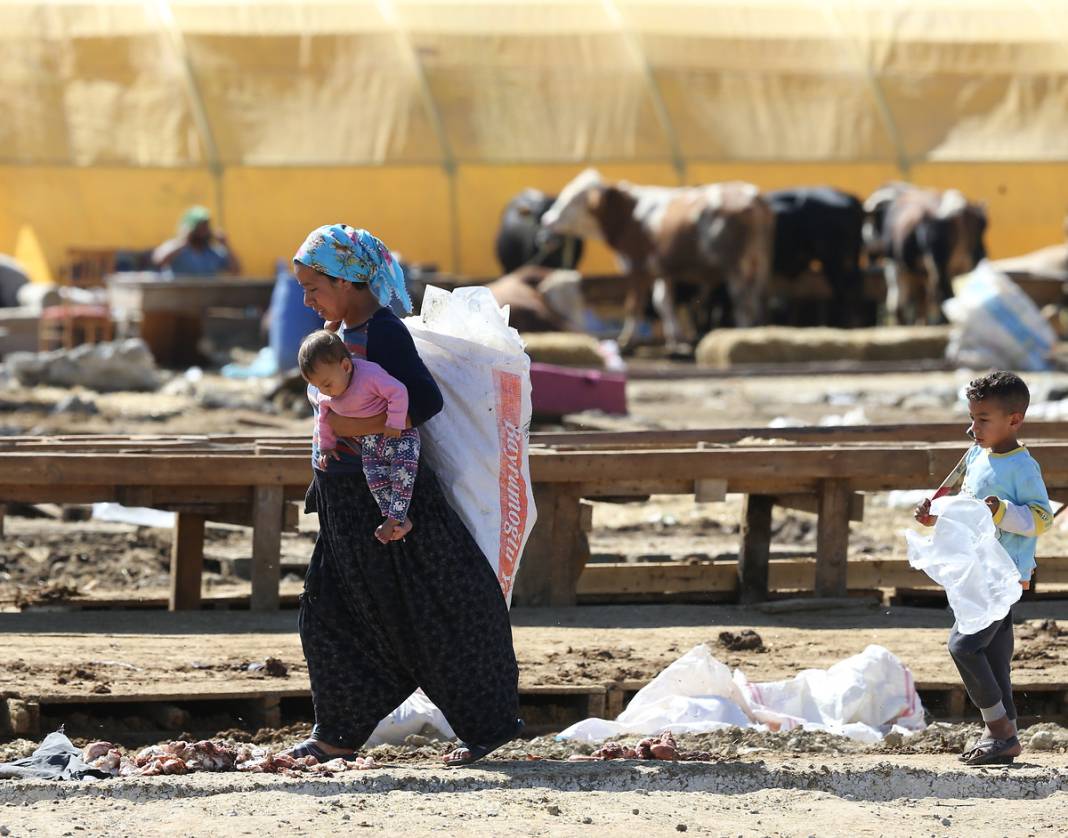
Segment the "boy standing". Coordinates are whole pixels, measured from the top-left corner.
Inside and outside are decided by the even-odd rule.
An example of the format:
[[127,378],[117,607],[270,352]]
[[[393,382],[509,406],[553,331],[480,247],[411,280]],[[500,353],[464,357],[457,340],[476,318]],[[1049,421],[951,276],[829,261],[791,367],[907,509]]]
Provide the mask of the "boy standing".
[[[972,381],[966,390],[975,446],[968,452],[961,493],[985,501],[999,530],[998,540],[1019,568],[1021,585],[1027,590],[1035,565],[1036,537],[1050,528],[1053,517],[1040,468],[1017,437],[1029,404],[1029,391],[1023,380],[1013,373],[998,371]],[[1010,764],[1022,751],[1017,732],[1010,673],[1014,645],[1012,611],[1003,619],[971,635],[961,634],[954,625],[947,645],[973,703],[979,708],[986,727],[983,736],[960,757],[968,765]],[[926,500],[915,509],[915,517],[922,525],[931,526],[936,518],[930,515],[930,500]]]

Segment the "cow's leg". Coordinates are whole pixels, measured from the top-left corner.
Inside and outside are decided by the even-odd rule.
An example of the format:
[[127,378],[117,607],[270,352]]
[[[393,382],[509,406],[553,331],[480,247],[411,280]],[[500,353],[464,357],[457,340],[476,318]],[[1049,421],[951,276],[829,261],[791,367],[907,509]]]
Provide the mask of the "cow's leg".
[[909,295],[907,286],[908,282],[907,278],[903,277],[897,263],[894,259],[889,258],[884,261],[884,273],[886,288],[886,309],[884,319],[891,325],[901,325],[907,323],[906,310]]
[[924,253],[924,265],[925,273],[922,284],[923,290],[924,306],[916,311],[916,317],[923,317],[925,322],[931,325],[942,322],[942,276],[947,272],[944,265],[939,265],[939,261],[933,254]]
[[926,297],[926,307],[923,312],[927,324],[938,324],[944,321],[941,304],[946,297],[945,288],[951,288],[948,278],[948,266],[942,263],[932,254],[925,254],[924,261],[926,272],[926,281],[925,285]]
[[629,285],[624,305],[624,324],[618,339],[621,352],[626,353],[633,351],[636,341],[637,326],[644,311],[647,296],[648,280],[644,275],[631,274],[629,278]]
[[674,292],[674,286],[672,280],[667,278],[659,278],[654,281],[652,291],[652,303],[661,320],[667,350],[671,353],[686,353],[690,350],[681,340],[679,324],[676,316]]
[[727,275],[727,287],[736,325],[743,328],[763,325],[765,320],[767,290],[770,277],[770,261],[763,259],[761,255],[755,254],[737,266]]

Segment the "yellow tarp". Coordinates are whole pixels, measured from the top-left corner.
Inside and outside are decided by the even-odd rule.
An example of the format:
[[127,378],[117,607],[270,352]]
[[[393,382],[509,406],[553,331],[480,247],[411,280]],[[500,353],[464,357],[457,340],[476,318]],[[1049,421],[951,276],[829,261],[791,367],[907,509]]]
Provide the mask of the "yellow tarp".
[[[525,185],[553,191],[588,163],[638,182],[681,183],[739,177],[766,187],[827,182],[863,195],[891,176],[960,189],[991,206],[990,250],[1000,257],[1059,239],[1068,193],[1068,3],[1008,0],[623,0],[302,2],[177,0],[30,3],[0,2],[0,251],[12,251],[20,232],[29,229],[54,271],[70,246],[150,247],[170,235],[183,208],[193,202],[213,206],[250,272],[267,274],[275,258],[288,256],[312,225],[339,220],[372,228],[406,256],[468,274],[495,273],[491,241],[503,202]],[[587,268],[610,267],[604,248],[594,248]]]

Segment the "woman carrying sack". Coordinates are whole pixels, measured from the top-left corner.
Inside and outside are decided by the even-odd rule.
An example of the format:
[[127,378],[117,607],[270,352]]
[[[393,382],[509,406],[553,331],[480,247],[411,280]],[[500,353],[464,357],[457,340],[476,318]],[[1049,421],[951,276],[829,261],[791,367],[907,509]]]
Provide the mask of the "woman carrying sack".
[[[288,752],[296,757],[311,755],[322,761],[353,755],[380,722],[420,686],[465,744],[444,757],[446,765],[459,766],[477,761],[518,734],[518,673],[506,604],[494,572],[467,529],[446,501],[431,466],[421,463],[409,509],[420,525],[404,539],[383,544],[370,535],[380,511],[362,473],[359,442],[344,438],[384,432],[385,413],[368,419],[330,415],[329,422],[338,437],[337,457],[318,469],[318,440],[313,440],[313,480],[308,493],[308,507],[318,512],[320,528],[306,578],[299,616],[299,631],[309,669],[316,723],[310,739]],[[294,257],[295,274],[304,292],[304,303],[327,321],[340,321],[340,333],[353,356],[377,363],[408,388],[410,426],[417,426],[442,410],[442,395],[418,354],[407,328],[387,307],[394,297],[410,312],[411,306],[400,267],[382,242],[366,231],[335,223],[312,231]]]

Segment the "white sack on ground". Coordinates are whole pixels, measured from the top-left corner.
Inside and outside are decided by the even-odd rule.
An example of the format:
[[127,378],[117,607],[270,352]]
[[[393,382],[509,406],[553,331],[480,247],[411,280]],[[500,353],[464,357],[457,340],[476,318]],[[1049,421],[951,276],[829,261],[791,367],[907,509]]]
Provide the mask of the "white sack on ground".
[[[492,566],[509,605],[522,551],[536,518],[528,461],[531,412],[530,362],[518,332],[508,326],[508,308],[500,308],[486,287],[457,288],[452,294],[434,286],[426,286],[420,316],[404,319],[421,357],[435,379],[444,397],[444,410],[421,426],[422,455],[435,468],[446,497]],[[429,725],[450,740],[454,734],[440,710],[421,691],[416,691],[379,724],[366,745],[397,744]]]
[[1053,348],[1057,341],[1056,335],[1035,304],[1014,282],[984,261],[961,281],[958,293],[943,304],[944,313],[953,326],[946,352],[947,359],[955,364],[973,369],[995,368],[1017,370],[1044,370],[1050,367]]
[[1022,595],[1018,568],[997,539],[997,529],[984,501],[962,496],[946,496],[932,502],[931,514],[938,517],[931,536],[925,536],[914,531],[906,531],[908,561],[911,566],[923,571],[945,590],[961,634],[973,634],[1006,616],[1012,606]]
[[667,731],[674,733],[703,733],[733,727],[786,731],[797,728],[828,731],[865,742],[876,742],[893,729],[911,733],[924,729],[923,709],[908,669],[887,649],[874,645],[826,670],[806,670],[785,681],[752,684],[738,669],[733,673],[713,656],[708,646],[701,644],[670,665],[637,694],[616,720],[588,719],[566,729],[557,738],[593,742],[623,735],[647,736]]

